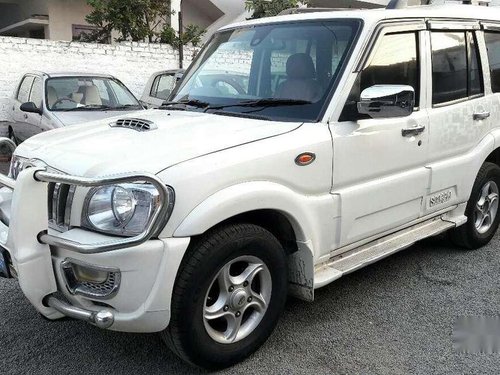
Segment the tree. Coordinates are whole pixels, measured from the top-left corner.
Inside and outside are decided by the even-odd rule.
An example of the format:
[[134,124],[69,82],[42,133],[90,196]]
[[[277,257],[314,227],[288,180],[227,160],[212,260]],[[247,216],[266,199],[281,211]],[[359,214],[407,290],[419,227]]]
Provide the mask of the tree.
[[177,48],[178,48],[182,45],[192,44],[195,48],[196,47],[201,44],[201,40],[202,36],[206,33],[206,30],[197,25],[190,24],[183,28],[183,32],[181,37],[169,24],[165,26],[160,35],[160,42],[163,43],[169,44]]
[[170,0],[87,0],[88,4],[93,8],[92,12],[86,17],[88,23],[97,27],[97,30],[87,35],[86,39],[101,42],[105,42],[111,40],[111,33],[114,29],[120,34],[116,41],[123,41],[127,40],[136,41],[148,40],[153,43],[160,32],[155,30],[161,30],[166,25],[171,14]]
[[245,6],[248,11],[253,11],[252,19],[275,16],[286,9],[295,8],[301,5],[306,5],[310,0],[246,0]]

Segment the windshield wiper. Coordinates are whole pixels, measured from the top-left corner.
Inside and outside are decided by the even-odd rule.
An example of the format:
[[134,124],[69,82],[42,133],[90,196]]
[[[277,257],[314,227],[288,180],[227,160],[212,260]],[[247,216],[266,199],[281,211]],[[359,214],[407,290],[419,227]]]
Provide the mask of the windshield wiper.
[[[178,105],[182,105],[184,106],[183,110],[185,107],[190,106],[198,108],[205,108],[210,106],[210,103],[201,101],[196,99],[192,99],[188,100],[176,101],[165,102],[158,108],[163,109],[168,109],[171,107]],[[178,109],[180,108],[175,108]]]
[[269,98],[264,98],[264,99],[241,101],[233,104],[210,106],[205,108],[205,112],[209,110],[216,110],[233,107],[271,107],[286,106],[303,105],[312,104],[312,101],[291,99]]
[[123,105],[112,107],[110,108],[113,110],[118,110],[135,109],[139,109],[143,108],[139,105],[129,104],[125,104],[127,105]]
[[107,110],[112,109],[112,107],[105,105],[84,105],[86,106],[82,106],[71,108],[65,109],[61,109],[61,111],[78,111],[97,110]]

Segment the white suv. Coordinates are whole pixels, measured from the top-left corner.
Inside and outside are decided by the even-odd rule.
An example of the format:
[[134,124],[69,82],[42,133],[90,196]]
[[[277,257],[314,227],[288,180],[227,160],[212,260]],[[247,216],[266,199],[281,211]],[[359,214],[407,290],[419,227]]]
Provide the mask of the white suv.
[[500,150],[500,11],[491,7],[445,5],[391,10],[338,11],[292,15],[251,21],[225,27],[217,33],[198,56],[171,98],[161,109],[57,130],[31,138],[16,149],[9,177],[0,176],[0,182],[8,187],[0,192],[0,239],[3,249],[3,275],[17,277],[26,297],[46,318],[74,317],[111,330],[133,332],[160,332],[167,343],[181,358],[203,368],[220,368],[240,361],[261,346],[274,329],[289,294],[313,301],[314,290],[423,239],[447,231],[456,244],[473,250],[489,242],[499,225]]

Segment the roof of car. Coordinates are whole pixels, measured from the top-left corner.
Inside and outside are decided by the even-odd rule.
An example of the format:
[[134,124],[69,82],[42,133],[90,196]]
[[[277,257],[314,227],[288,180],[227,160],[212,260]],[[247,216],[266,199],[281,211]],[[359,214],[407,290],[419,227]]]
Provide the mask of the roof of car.
[[167,74],[171,74],[184,73],[185,70],[183,69],[171,69],[167,70],[164,70],[158,71],[152,74],[154,75],[157,76],[155,75]]
[[52,78],[59,77],[57,78],[64,77],[96,77],[115,78],[114,76],[107,74],[96,73],[82,72],[69,72],[49,71],[33,71],[25,73],[27,74],[31,74],[44,75],[49,77]]
[[219,30],[225,30],[239,27],[250,26],[273,23],[281,23],[299,21],[308,21],[343,18],[350,18],[361,19],[368,23],[375,23],[383,20],[392,19],[423,18],[457,19],[461,20],[468,19],[491,21],[500,21],[500,7],[492,6],[488,7],[486,6],[448,4],[444,5],[412,6],[401,9],[391,9],[377,8],[379,9],[340,10],[324,11],[299,13],[239,22],[228,25]]

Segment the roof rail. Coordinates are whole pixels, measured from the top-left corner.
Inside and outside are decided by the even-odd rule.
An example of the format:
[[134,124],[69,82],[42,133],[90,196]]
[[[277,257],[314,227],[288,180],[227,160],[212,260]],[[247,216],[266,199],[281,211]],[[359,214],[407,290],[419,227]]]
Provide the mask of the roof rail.
[[[317,12],[323,12],[342,11],[348,9],[364,9],[383,8],[385,6],[361,0],[359,1],[350,1],[348,5],[342,6],[347,2],[340,0],[338,0],[336,5],[330,8],[320,7],[309,7],[293,8],[287,9],[279,13],[279,15],[284,15],[299,14]],[[408,7],[417,6],[437,5],[452,4],[451,3],[469,5],[490,6],[493,0],[390,0],[385,9],[403,9]],[[336,2],[332,0],[332,4]]]
[[470,5],[487,6],[491,5],[491,0],[390,0],[389,4],[387,5],[387,9],[400,9],[405,8],[411,6],[434,5],[440,5],[453,3],[458,4]]
[[346,9],[344,8],[321,8],[309,7],[307,8],[290,8],[282,11],[277,15],[283,15],[300,14],[307,13],[320,12],[324,12],[341,11]]

